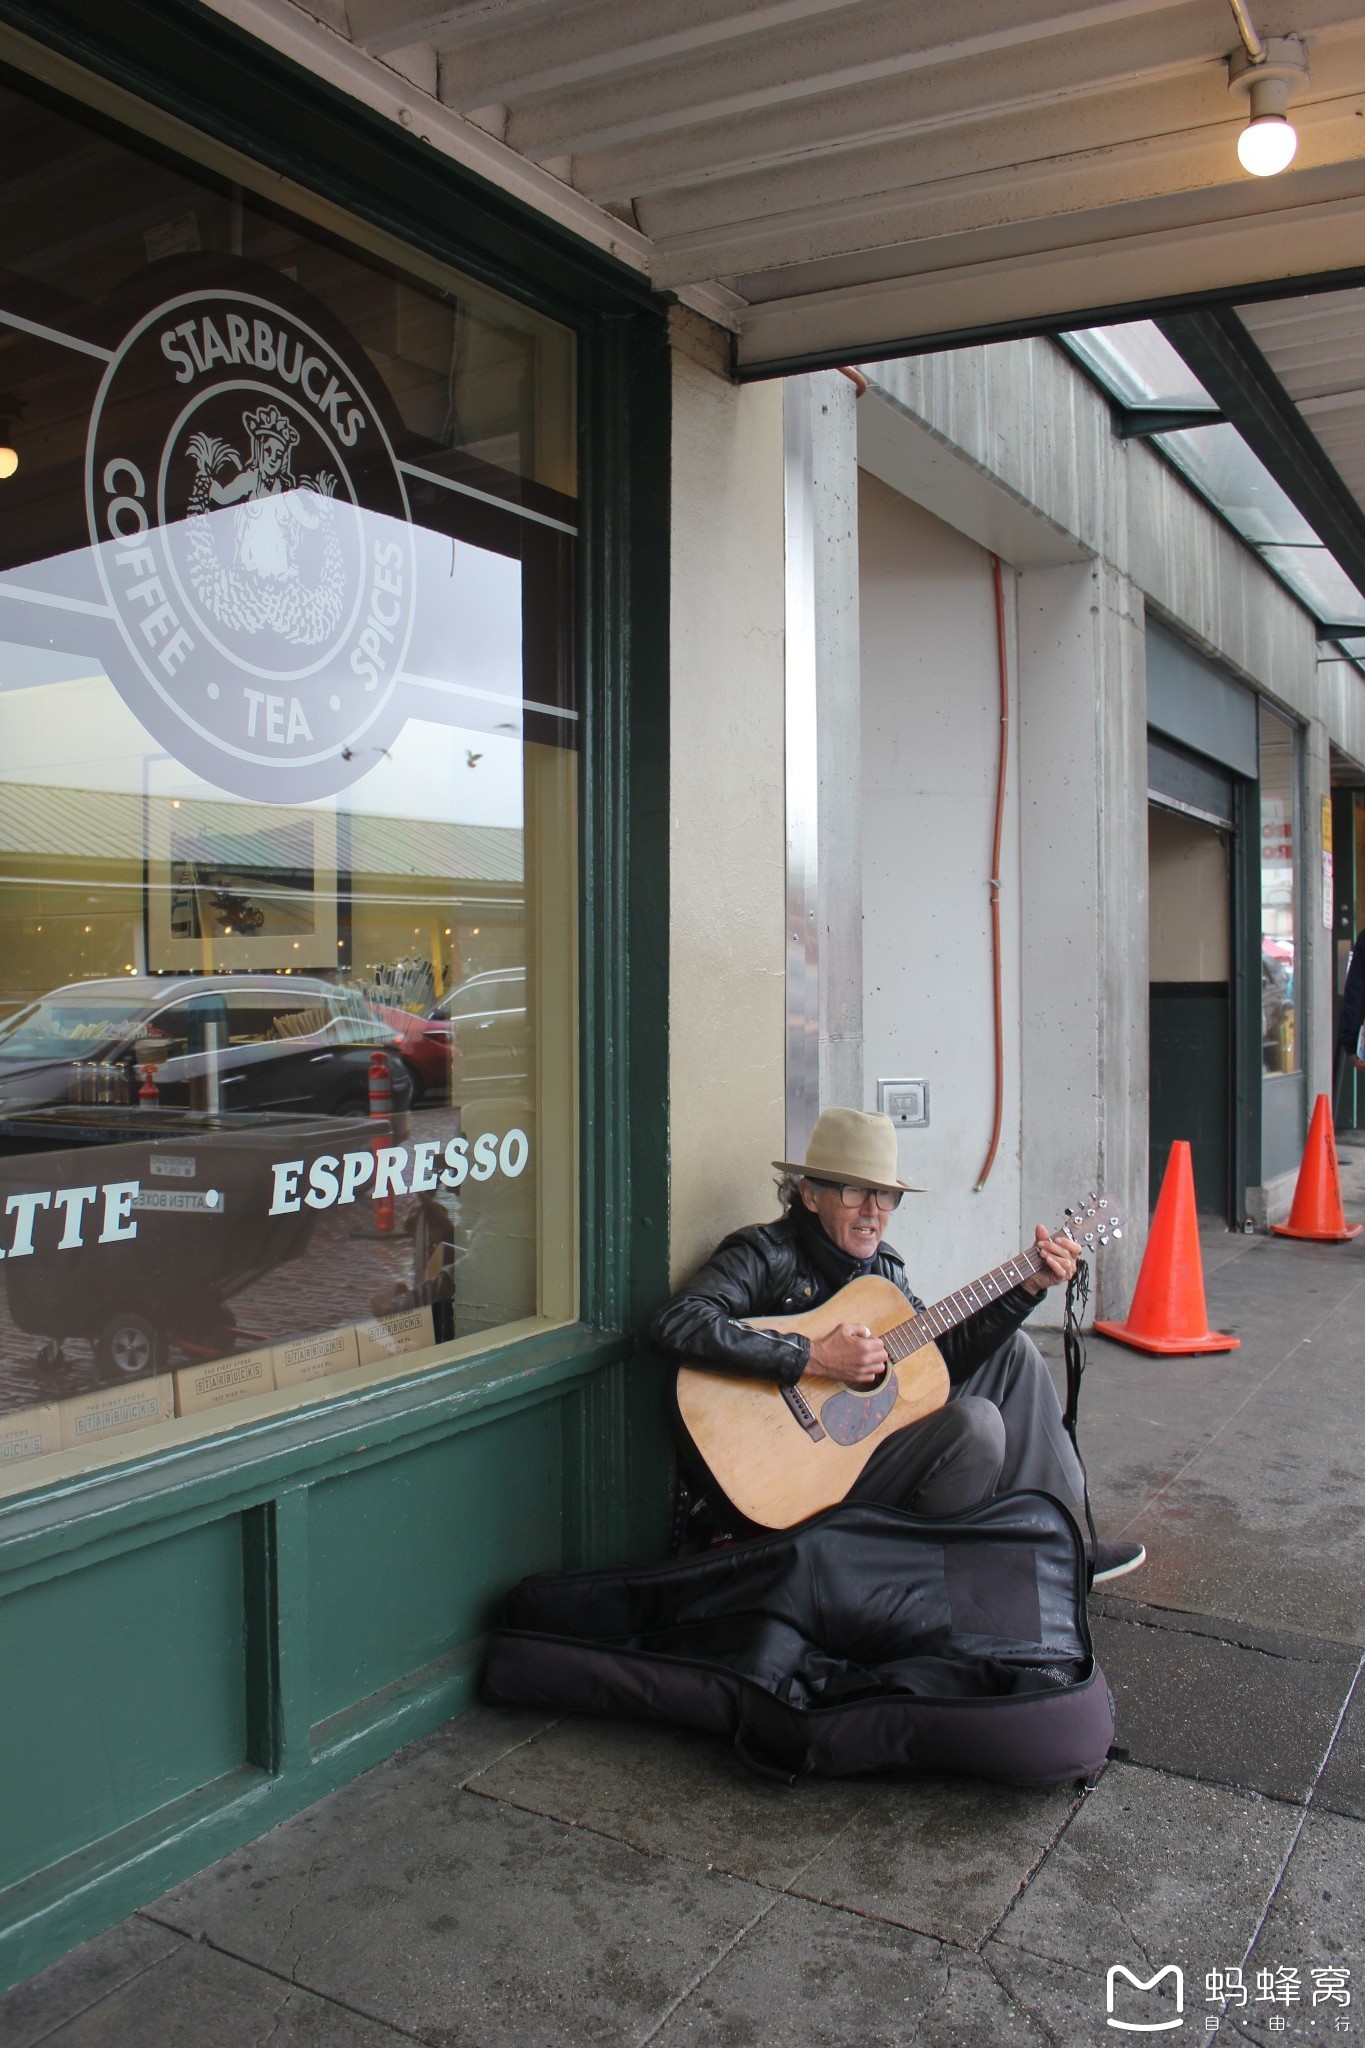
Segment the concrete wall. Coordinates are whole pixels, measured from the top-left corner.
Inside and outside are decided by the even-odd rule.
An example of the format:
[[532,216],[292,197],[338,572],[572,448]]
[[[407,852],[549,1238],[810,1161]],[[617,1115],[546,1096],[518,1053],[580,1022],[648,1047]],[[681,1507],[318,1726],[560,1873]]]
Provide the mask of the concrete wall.
[[[976,1188],[989,1143],[994,1097],[994,1027],[989,936],[989,887],[999,727],[998,664],[990,554],[959,532],[865,474],[860,495],[862,588],[866,1103],[873,1104],[878,1076],[929,1079],[931,1126],[900,1136],[904,1176],[931,1189],[931,1200],[904,1203],[892,1231],[921,1288],[938,1294],[1027,1244],[1038,1221],[1054,1224],[1095,1189],[1129,1212],[1146,1170],[1146,994],[1143,947],[1129,944],[1132,922],[1146,913],[1145,744],[1133,727],[1133,671],[1141,672],[1141,643],[1128,584],[1085,560],[1005,573],[1011,723],[1001,866],[1004,1095],[1001,1145],[984,1190]],[[1124,1241],[1097,1275],[1097,1290],[1116,1300],[1130,1285],[1137,1259]],[[1103,1076],[1125,1105],[1124,1115],[1105,1118]],[[1103,816],[1112,823],[1107,861],[1100,842]],[[1060,1298],[1050,1297],[1039,1318],[1055,1321]]]
[[770,1161],[784,1155],[784,574],[782,390],[778,383],[739,387],[728,382],[724,336],[691,315],[674,318],[672,583],[670,1048],[671,1260],[675,1278],[691,1270],[729,1228],[777,1213]]
[[[879,479],[955,529],[960,543],[996,549],[1017,572],[1020,963],[1012,1030],[1020,1077],[1015,1121],[1021,1225],[1079,1186],[1101,1183],[1138,1226],[1101,1268],[1101,1301],[1126,1299],[1144,1236],[1147,1168],[1147,854],[1144,633],[1148,612],[1161,617],[1302,723],[1304,774],[1302,1037],[1308,1096],[1330,1085],[1330,956],[1321,921],[1317,823],[1332,744],[1365,763],[1365,692],[1339,668],[1318,666],[1314,625],[1305,612],[1150,448],[1114,438],[1108,406],[1057,345],[1041,339],[874,366],[859,412],[859,460]],[[904,661],[937,632],[936,553],[906,554],[900,628]],[[950,1015],[964,1032],[977,1004],[974,924],[963,925],[962,994],[942,993]],[[927,830],[906,888],[940,887],[943,860]],[[984,683],[980,650],[949,678],[976,703]],[[906,727],[918,730],[935,710],[932,691],[905,701]],[[956,1252],[961,1199],[930,1229]],[[869,1005],[886,962],[870,954],[865,978]],[[866,717],[884,718],[884,685],[874,682]],[[897,630],[884,619],[876,639],[891,651]],[[878,1068],[869,1033],[868,1090]],[[891,516],[870,491],[881,526]]]
[[859,491],[861,585],[865,1106],[875,1107],[877,1078],[928,1078],[931,1123],[899,1134],[901,1175],[929,1193],[904,1201],[887,1234],[905,1256],[917,1291],[933,1299],[1020,1248],[1019,1015],[1018,727],[1010,735],[1002,877],[1002,968],[1006,1016],[1003,1142],[984,1192],[973,1192],[989,1146],[994,1108],[994,1038],[989,891],[1000,719],[994,594],[990,560],[984,549],[865,473]]
[[[892,1229],[923,1292],[937,1293],[1005,1255],[1095,1186],[1131,1219],[1128,1238],[1096,1271],[1100,1306],[1126,1306],[1144,1241],[1147,1185],[1147,879],[1144,619],[1153,611],[1304,723],[1304,1043],[1309,1096],[1327,1084],[1331,964],[1321,936],[1316,823],[1332,743],[1365,761],[1365,694],[1318,661],[1312,622],[1149,448],[1115,441],[1106,404],[1054,345],[1040,340],[878,366],[866,399],[832,373],[789,386],[732,387],[719,338],[699,320],[675,316],[672,787],[672,1264],[684,1274],[728,1227],[774,1211],[769,1161],[784,1151],[786,939],[784,404],[808,407],[819,594],[820,1100],[874,1100],[877,1078],[925,1074],[932,1085],[929,1130],[902,1136],[902,1169],[934,1193],[904,1205]],[[975,1192],[991,1124],[993,1036],[986,930],[997,711],[990,547],[1008,563],[1012,721],[1003,893],[1006,1052],[1004,1138],[986,1190]],[[849,587],[854,420],[860,462],[860,591]],[[853,632],[861,646],[861,777],[852,773]]]

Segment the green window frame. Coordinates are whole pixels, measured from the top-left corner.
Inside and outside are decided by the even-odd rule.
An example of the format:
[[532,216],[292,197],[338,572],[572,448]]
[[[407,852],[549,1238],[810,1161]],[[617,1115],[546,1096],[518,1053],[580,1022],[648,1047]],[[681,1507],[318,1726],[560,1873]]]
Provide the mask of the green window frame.
[[[101,1609],[101,1570],[150,1573],[202,1554],[217,1586],[224,1642],[244,1641],[245,1716],[223,1713],[222,1741],[244,1741],[235,1767],[199,1785],[190,1771],[171,1806],[124,1814],[79,1840],[81,1785],[74,1779],[60,1863],[24,1878],[12,1885],[0,1868],[0,1985],[12,1981],[450,1715],[472,1695],[476,1634],[347,1706],[335,1672],[324,1687],[309,1679],[309,1598],[317,1602],[319,1562],[345,1522],[326,1502],[402,1468],[444,1513],[454,1472],[432,1464],[482,1435],[514,1469],[517,1430],[560,1463],[563,1490],[540,1552],[495,1544],[479,1567],[495,1581],[542,1562],[570,1566],[660,1550],[666,1525],[668,1456],[657,1369],[633,1336],[668,1286],[668,758],[669,358],[666,307],[630,269],[591,249],[203,9],[157,0],[0,0],[0,60],[47,90],[199,161],[267,175],[280,202],[326,208],[570,325],[578,335],[581,531],[577,629],[582,712],[580,807],[580,1319],[576,1325],[362,1391],[19,1496],[0,1508],[0,1602],[29,1617],[31,1655],[89,1628],[89,1658],[119,1659],[118,1621]],[[467,1626],[481,1627],[488,1595],[480,1594]]]

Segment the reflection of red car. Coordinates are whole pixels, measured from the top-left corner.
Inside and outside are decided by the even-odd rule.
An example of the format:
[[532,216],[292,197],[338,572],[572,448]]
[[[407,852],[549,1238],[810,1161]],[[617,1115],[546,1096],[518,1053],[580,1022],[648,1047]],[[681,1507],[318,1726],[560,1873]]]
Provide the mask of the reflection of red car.
[[441,1102],[449,1099],[453,1064],[459,1060],[459,1051],[454,1045],[449,1021],[443,1018],[418,1016],[401,1009],[374,1005],[375,1015],[396,1034],[396,1049],[414,1078],[414,1107],[421,1102]]

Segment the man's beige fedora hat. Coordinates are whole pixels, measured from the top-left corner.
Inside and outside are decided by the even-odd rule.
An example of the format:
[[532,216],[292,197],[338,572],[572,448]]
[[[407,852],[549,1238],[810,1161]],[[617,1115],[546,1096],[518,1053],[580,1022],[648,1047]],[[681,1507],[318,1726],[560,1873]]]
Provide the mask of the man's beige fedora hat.
[[899,1179],[896,1129],[886,1115],[843,1108],[832,1108],[821,1112],[811,1133],[805,1162],[773,1161],[779,1170],[803,1177],[872,1189],[886,1188],[906,1192],[925,1192]]

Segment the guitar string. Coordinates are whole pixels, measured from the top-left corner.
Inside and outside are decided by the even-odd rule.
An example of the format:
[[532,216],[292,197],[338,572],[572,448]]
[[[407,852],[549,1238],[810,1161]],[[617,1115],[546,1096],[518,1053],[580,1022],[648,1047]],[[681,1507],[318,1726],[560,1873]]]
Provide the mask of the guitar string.
[[962,1322],[1042,1269],[1041,1255],[1034,1249],[1022,1253],[917,1314],[881,1333],[890,1359],[897,1363]]

